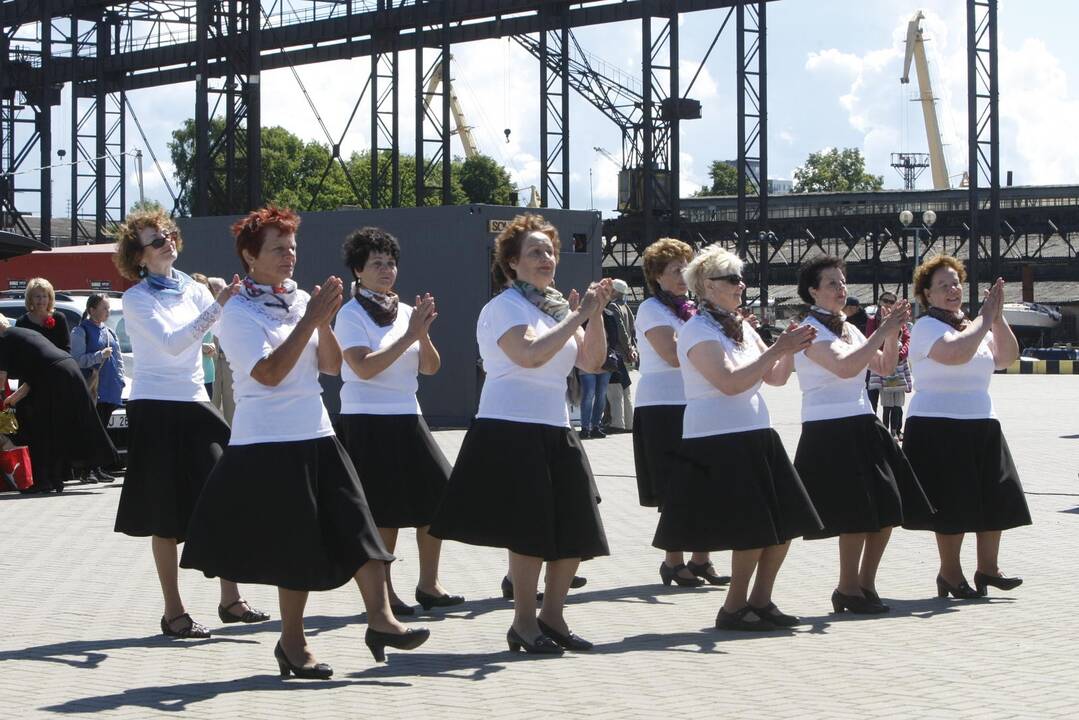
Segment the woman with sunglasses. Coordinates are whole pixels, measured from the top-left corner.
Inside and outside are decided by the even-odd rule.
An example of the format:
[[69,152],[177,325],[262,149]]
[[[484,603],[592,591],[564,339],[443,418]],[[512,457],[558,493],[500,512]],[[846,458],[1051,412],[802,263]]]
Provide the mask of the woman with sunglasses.
[[[190,516],[206,479],[229,441],[230,428],[210,402],[203,383],[202,338],[219,320],[225,305],[239,290],[239,277],[214,298],[206,288],[173,267],[183,244],[178,230],[163,209],[132,212],[117,229],[114,261],[122,276],[139,282],[123,294],[126,326],[136,358],[127,410],[129,424],[129,444],[125,479],[118,507],[115,530],[128,535],[152,538],[151,545],[165,606],[160,625],[162,634],[175,638],[208,638],[211,632],[188,614],[179,593],[177,545],[185,540]],[[270,616],[252,608],[241,598],[237,584],[222,579],[218,615],[224,623],[265,621]]]
[[715,244],[705,249],[687,265],[683,275],[689,288],[700,300],[699,311],[678,330],[677,351],[686,400],[680,451],[690,467],[670,478],[664,495],[662,512],[653,545],[668,552],[733,551],[730,586],[716,620],[717,629],[739,631],[770,631],[798,624],[799,618],[781,612],[772,601],[772,588],[793,538],[820,527],[816,512],[771,423],[766,403],[759,390],[763,382],[781,387],[793,371],[792,355],[809,346],[815,335],[814,328],[792,326],[769,348],[739,311],[745,286],[741,276],[742,260]]
[[867,369],[882,375],[891,375],[897,364],[900,334],[910,315],[909,303],[900,301],[867,339],[845,316],[847,293],[844,260],[823,254],[805,263],[799,273],[798,295],[812,307],[804,323],[816,330],[816,342],[795,357],[795,366],[802,393],[802,431],[794,463],[824,524],[823,529],[805,534],[806,539],[839,538],[839,580],[831,598],[834,611],[876,615],[889,610],[876,592],[876,574],[893,529],[906,519],[927,516],[932,508],[902,451],[872,410],[863,381]]

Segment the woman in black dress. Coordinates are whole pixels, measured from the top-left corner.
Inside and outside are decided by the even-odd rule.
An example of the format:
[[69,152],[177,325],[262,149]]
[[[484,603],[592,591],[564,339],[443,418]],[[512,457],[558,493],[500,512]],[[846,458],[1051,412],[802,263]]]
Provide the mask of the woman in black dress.
[[206,575],[277,586],[282,620],[280,638],[274,653],[282,676],[324,679],[333,675],[330,665],[316,662],[304,636],[303,617],[309,591],[335,589],[355,579],[367,609],[366,643],[377,661],[385,660],[385,647],[411,650],[430,637],[427,629],[404,629],[390,609],[384,564],[394,560],[379,537],[354,467],[334,433],[322,399],[318,373],[339,374],[343,355],[330,324],[342,302],[342,280],[331,276],[309,296],[292,279],[296,261],[296,232],[300,218],[291,211],[270,206],[253,212],[233,226],[237,250],[246,273],[240,294],[226,307],[217,336],[233,369],[237,405],[229,445],[206,483],[193,515],[181,565],[202,570]]
[[63,487],[55,469],[72,463],[92,466],[113,464],[118,459],[116,451],[103,428],[78,365],[69,354],[58,349],[40,333],[20,328],[10,328],[5,317],[0,316],[0,386],[5,385],[9,376],[20,381],[20,387],[3,401],[4,408],[17,407],[19,411],[28,410],[36,420],[27,429],[36,489],[43,492],[51,490],[62,493]]
[[44,278],[36,277],[29,280],[25,292],[25,304],[28,311],[16,321],[16,327],[34,330],[44,335],[58,348],[66,352],[70,352],[70,335],[68,323],[64,315],[55,310],[55,292],[50,282]]

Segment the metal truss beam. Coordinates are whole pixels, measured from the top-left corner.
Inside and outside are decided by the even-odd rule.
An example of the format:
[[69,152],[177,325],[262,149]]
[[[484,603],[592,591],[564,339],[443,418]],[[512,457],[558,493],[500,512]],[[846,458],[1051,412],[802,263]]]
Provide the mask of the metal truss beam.
[[[371,56],[370,85],[371,99],[371,207],[399,207],[401,203],[399,104],[399,55],[396,36],[390,32],[375,36],[374,52]],[[380,11],[392,9],[394,0],[378,0]],[[385,198],[387,183],[389,187],[388,204]]]
[[[760,269],[758,280],[764,302],[767,302],[769,242],[768,238],[767,95],[767,52],[766,1],[759,0],[738,5],[736,12],[737,77],[738,91],[737,101],[738,151],[737,167],[738,209],[738,253],[744,258],[756,263]],[[753,228],[758,232],[758,246],[752,249],[751,240]]]
[[[438,8],[440,17],[433,28],[422,22],[415,27],[416,155],[416,177],[415,184],[416,206],[435,204],[452,204],[450,103],[451,87],[450,63],[451,51],[448,29],[450,17],[448,4],[429,0],[415,0],[418,17],[427,17],[429,8]],[[429,47],[433,52],[424,52]]]
[[[991,284],[1001,273],[1000,240],[1000,159],[997,0],[967,0],[968,104],[968,159],[970,251],[968,267],[969,281],[969,304],[973,313],[980,304],[979,278]],[[988,276],[983,277],[979,255],[986,252],[980,241],[983,231],[979,224],[983,209],[988,209],[990,266]]]
[[544,13],[549,23],[539,35],[540,81],[540,144],[541,166],[540,189],[542,207],[570,208],[569,135],[569,103],[570,45],[568,4],[560,3],[546,7]]

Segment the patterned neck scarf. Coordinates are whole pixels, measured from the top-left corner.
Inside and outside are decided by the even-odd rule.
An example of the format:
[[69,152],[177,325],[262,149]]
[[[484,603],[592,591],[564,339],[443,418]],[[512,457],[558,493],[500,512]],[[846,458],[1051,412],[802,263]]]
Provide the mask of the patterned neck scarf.
[[961,309],[957,315],[947,310],[931,306],[927,311],[926,314],[950,326],[958,331],[963,331],[972,323]]
[[681,295],[677,296],[657,286],[654,295],[655,298],[674,313],[683,322],[687,321],[697,313],[697,305],[685,295]]
[[248,275],[242,282],[242,295],[255,304],[262,306],[262,309],[272,316],[279,319],[287,319],[293,312],[297,289],[297,282],[287,278],[281,285],[277,287],[255,283]]
[[526,299],[540,310],[557,321],[563,320],[570,312],[569,302],[559,291],[552,286],[542,290],[531,284],[521,280],[516,280],[512,283],[512,287],[522,294]]
[[808,315],[810,315],[838,337],[845,339],[846,335],[846,318],[842,311],[838,313],[834,313],[812,304]]
[[703,299],[700,304],[700,309],[706,317],[718,325],[726,336],[740,345],[744,342],[744,318],[739,314],[730,312],[714,305]]
[[397,319],[399,299],[395,293],[391,292],[384,294],[377,293],[366,288],[357,281],[354,291],[354,296],[357,301],[379,327],[386,327],[392,325]]
[[188,283],[192,281],[191,277],[175,268],[171,268],[169,275],[158,275],[146,269],[145,280],[149,288],[156,293],[160,293],[170,295],[182,295]]

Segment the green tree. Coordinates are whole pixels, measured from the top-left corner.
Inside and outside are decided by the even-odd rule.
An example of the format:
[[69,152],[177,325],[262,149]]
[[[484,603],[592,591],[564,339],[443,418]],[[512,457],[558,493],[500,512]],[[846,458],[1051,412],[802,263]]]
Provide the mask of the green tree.
[[147,211],[166,210],[157,200],[148,199],[136,201],[136,202],[132,204],[128,212],[132,213],[140,211]]
[[[703,186],[699,192],[695,193],[695,196],[724,195],[737,195],[738,175],[737,167],[725,161],[716,160],[711,163],[709,175],[712,180],[711,186]],[[751,182],[746,178],[746,194],[754,194]]]
[[479,155],[462,161],[454,161],[456,175],[465,194],[471,203],[481,203],[499,205],[508,205],[513,188],[509,173],[493,159],[485,155]]
[[848,148],[841,150],[833,148],[828,150],[811,154],[804,165],[795,170],[793,192],[797,193],[814,192],[827,192],[876,191],[883,189],[883,177],[866,173],[865,160],[858,148]]

